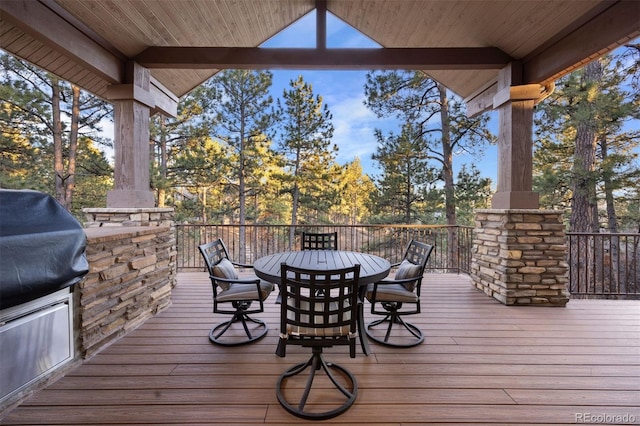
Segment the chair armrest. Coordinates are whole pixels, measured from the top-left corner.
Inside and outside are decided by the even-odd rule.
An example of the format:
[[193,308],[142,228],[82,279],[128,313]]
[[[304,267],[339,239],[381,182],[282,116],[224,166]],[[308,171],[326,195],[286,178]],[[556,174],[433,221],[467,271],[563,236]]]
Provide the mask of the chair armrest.
[[251,279],[231,279],[223,278],[211,275],[210,274],[210,279],[215,282],[215,281],[226,282],[224,283],[235,284],[257,284],[259,285],[261,281],[259,278]]
[[422,281],[422,277],[420,275],[419,277],[409,278],[397,280],[384,280],[376,282],[373,285],[372,293],[374,297],[373,296],[374,301],[376,299],[376,295],[378,291],[378,287],[380,286],[384,287],[386,285],[402,284],[406,284],[415,282],[415,287],[413,291],[420,295],[420,289]]
[[[246,301],[253,300],[258,300],[262,304],[273,290],[271,288],[267,290],[262,288],[264,281],[257,277],[246,279],[232,279],[222,278],[210,275],[214,293],[214,301],[217,300],[218,294],[218,288],[219,286],[223,293],[227,294],[227,298],[226,302],[246,300]],[[248,297],[238,298],[238,296],[234,294],[234,285],[243,285],[241,284],[255,286],[256,293],[257,297]],[[226,290],[223,285],[225,283],[229,285]]]
[[419,280],[423,277],[413,277],[415,278],[410,278],[395,280],[388,279],[379,281],[375,283],[374,282],[374,287],[376,287],[380,284],[381,285],[400,284],[413,282]]
[[231,263],[235,266],[241,268],[253,268],[253,265],[251,264],[246,264],[235,262],[232,261]]

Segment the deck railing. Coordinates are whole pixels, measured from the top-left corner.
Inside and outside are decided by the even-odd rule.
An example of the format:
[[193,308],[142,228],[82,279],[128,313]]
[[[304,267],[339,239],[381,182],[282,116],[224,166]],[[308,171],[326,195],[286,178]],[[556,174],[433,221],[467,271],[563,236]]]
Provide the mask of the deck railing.
[[[246,225],[176,225],[178,251],[177,256],[178,271],[205,269],[197,246],[221,237],[227,245],[233,259],[241,262],[252,263],[259,257],[278,252],[299,249],[301,232],[338,232],[339,249],[365,252],[378,255],[394,262],[399,262],[410,239],[415,239],[435,245],[427,267],[429,271],[470,273],[473,233],[473,228],[464,226],[418,225]],[[569,275],[571,296],[575,298],[619,298],[640,299],[640,234],[567,233]],[[244,231],[246,244],[241,248],[239,234]]]
[[568,255],[570,290],[572,297],[581,298],[617,298],[640,299],[640,274],[639,270],[640,260],[640,234],[619,233],[615,234],[607,233],[567,233],[568,245]]
[[[200,225],[176,224],[177,258],[177,266],[179,271],[205,268],[197,246],[221,237],[224,240],[233,259],[245,263],[252,263],[260,257],[278,252],[299,249],[301,232],[338,232],[338,242],[340,250],[358,251],[377,255],[387,259],[393,263],[401,260],[407,245],[412,238],[435,246],[426,269],[433,271],[464,273],[470,272],[472,237],[473,228],[462,226],[400,225],[271,225]],[[241,231],[245,234],[245,245],[241,248],[240,239]]]

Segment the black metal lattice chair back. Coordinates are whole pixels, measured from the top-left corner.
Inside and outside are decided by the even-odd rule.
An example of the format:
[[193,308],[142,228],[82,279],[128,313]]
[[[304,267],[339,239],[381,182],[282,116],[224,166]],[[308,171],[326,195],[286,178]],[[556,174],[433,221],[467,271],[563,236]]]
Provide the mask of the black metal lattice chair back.
[[317,233],[313,233],[303,232],[301,241],[302,243],[302,250],[338,250],[338,239],[337,232]]
[[[355,376],[345,368],[324,359],[322,348],[348,344],[350,357],[355,358],[356,354],[358,289],[360,265],[342,269],[320,271],[297,268],[283,264],[281,268],[281,284],[282,296],[280,326],[280,338],[276,352],[281,357],[286,356],[286,348],[289,344],[312,348],[312,354],[309,360],[291,367],[281,374],[277,382],[276,393],[279,402],[287,411],[301,418],[318,420],[331,418],[343,413],[354,403],[357,395],[357,384]],[[338,391],[339,402],[335,404],[326,399],[327,389],[323,387],[317,397],[312,390],[313,380],[322,371]],[[284,386],[290,381],[303,381],[307,384]],[[306,379],[296,376],[308,369],[309,373]]]
[[[415,346],[423,342],[424,336],[421,330],[416,326],[404,320],[403,316],[420,314],[420,294],[423,277],[426,265],[433,249],[433,246],[413,240],[411,240],[407,248],[402,261],[391,266],[397,268],[393,279],[387,279],[367,286],[366,297],[371,305],[371,313],[375,315],[383,315],[384,318],[373,321],[366,326],[366,333],[371,340],[384,345],[398,347],[410,347]],[[395,334],[391,332],[395,325],[397,330]],[[381,331],[385,332],[383,337]]]
[[[209,243],[200,245],[199,250],[203,257],[211,280],[213,291],[213,312],[232,315],[230,319],[214,326],[209,333],[209,339],[214,343],[226,346],[234,346],[248,343],[258,340],[266,335],[268,328],[264,321],[250,317],[249,315],[263,312],[264,308],[263,303],[274,288],[273,284],[263,281],[254,275],[240,279],[235,268],[253,268],[248,264],[241,264],[230,260],[226,246],[221,238]],[[242,326],[242,332],[238,333],[231,326],[239,322]]]

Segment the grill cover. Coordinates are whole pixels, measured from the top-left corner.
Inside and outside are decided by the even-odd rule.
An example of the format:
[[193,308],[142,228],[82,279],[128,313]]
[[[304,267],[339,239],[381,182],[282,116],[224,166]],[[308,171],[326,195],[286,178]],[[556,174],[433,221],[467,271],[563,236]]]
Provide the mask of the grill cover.
[[46,194],[29,190],[0,190],[0,310],[33,300],[75,284],[88,272],[88,263],[85,256],[86,236],[80,223],[52,197]]

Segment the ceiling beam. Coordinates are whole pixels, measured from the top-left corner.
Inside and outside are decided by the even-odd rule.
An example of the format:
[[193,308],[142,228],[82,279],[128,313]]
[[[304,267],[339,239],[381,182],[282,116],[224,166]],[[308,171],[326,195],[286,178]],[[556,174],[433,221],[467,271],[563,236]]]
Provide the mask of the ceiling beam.
[[327,9],[326,4],[326,0],[316,0],[316,49],[326,49],[327,42],[326,35],[326,15]]
[[622,0],[604,4],[611,4],[607,9],[592,17],[587,17],[586,21],[570,31],[561,38],[554,41],[544,49],[522,60],[524,67],[523,71],[524,83],[541,83],[553,80],[575,69],[579,68],[623,43],[640,35],[640,1],[634,0]]
[[178,47],[150,47],[132,59],[148,68],[213,69],[328,69],[351,70],[366,69],[463,70],[476,69],[501,69],[512,59],[506,54],[495,47],[477,48],[396,48],[346,49],[268,48]]
[[474,117],[483,113],[493,108],[493,99],[497,92],[497,81],[492,81],[490,85],[475,93],[464,100],[466,107],[466,113],[468,117]]
[[155,78],[151,77],[150,82],[150,92],[154,99],[155,105],[150,114],[153,114],[159,112],[169,117],[176,117],[178,113],[178,108],[179,98],[159,82]]
[[47,46],[59,52],[103,78],[110,83],[119,83],[123,81],[124,74],[124,61],[98,44],[73,25],[39,1],[0,1],[0,12],[2,19],[11,23]]

